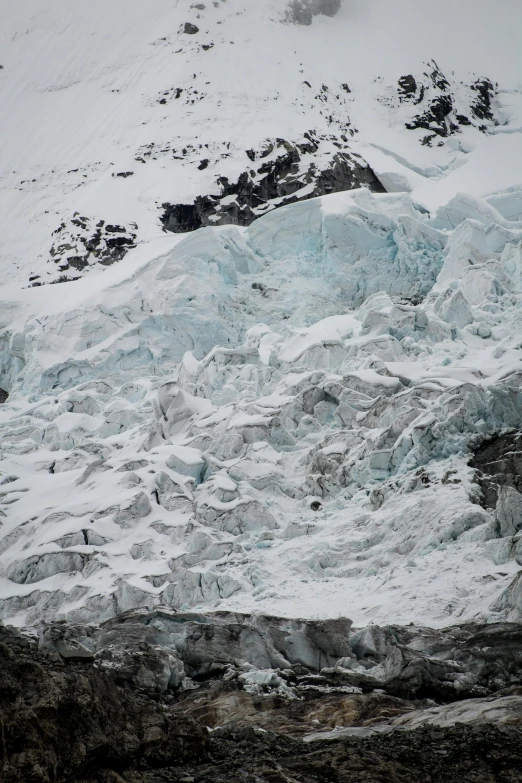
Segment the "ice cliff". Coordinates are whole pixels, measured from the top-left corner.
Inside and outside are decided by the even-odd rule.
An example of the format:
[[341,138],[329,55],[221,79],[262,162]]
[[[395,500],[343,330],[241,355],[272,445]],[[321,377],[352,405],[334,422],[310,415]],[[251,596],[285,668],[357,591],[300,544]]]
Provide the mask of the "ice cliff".
[[7,287],[1,303],[1,387],[10,395],[1,407],[0,567],[2,616],[17,624],[62,617],[73,621],[99,620],[138,606],[168,605],[181,610],[217,608],[298,616],[350,616],[356,623],[421,621],[441,626],[468,619],[519,619],[521,611],[522,505],[520,461],[512,461],[503,486],[488,495],[483,486],[495,459],[469,464],[488,443],[502,444],[521,428],[522,227],[521,192],[515,188],[484,199],[460,194],[431,214],[408,194],[373,194],[365,188],[284,207],[244,227],[205,228],[186,236],[166,236],[136,250],[130,261],[76,283],[36,288]]

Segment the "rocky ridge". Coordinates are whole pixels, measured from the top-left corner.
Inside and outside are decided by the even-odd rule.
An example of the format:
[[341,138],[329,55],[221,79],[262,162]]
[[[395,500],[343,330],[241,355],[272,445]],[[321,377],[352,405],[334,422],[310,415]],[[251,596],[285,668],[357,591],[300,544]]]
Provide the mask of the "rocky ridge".
[[[75,213],[68,224],[62,223],[53,233],[56,237],[49,252],[53,263],[57,265],[58,271],[62,274],[52,282],[65,282],[79,278],[82,272],[88,268],[103,268],[123,259],[127,252],[136,246],[136,242],[138,226],[134,223],[130,227],[106,223],[103,219],[97,221]],[[34,287],[42,284],[40,275],[29,279]]]
[[[323,195],[350,190],[363,186],[375,192],[385,192],[384,188],[370,167],[359,157],[348,152],[334,153],[328,166],[318,169],[313,155],[319,149],[320,139],[315,139],[315,134],[312,130],[303,143],[293,144],[281,139],[267,142],[261,151],[250,150],[246,153],[254,167],[242,173],[235,182],[230,182],[227,177],[218,177],[215,184],[220,188],[218,193],[197,197],[193,204],[174,204],[164,203],[161,221],[166,231],[183,233],[206,226],[231,224],[246,226],[258,217],[274,208]],[[346,135],[336,147],[346,147]]]
[[341,0],[291,0],[288,4],[288,9],[285,13],[284,18],[285,21],[307,26],[313,23],[313,17],[321,14],[332,17],[338,12],[341,6]]

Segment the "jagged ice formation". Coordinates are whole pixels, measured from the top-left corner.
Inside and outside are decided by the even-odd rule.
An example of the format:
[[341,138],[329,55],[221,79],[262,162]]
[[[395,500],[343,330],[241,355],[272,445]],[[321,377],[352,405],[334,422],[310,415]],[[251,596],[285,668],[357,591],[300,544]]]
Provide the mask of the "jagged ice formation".
[[267,611],[287,615],[349,615],[356,623],[421,621],[439,625],[470,619],[519,619],[520,613],[519,561],[522,556],[522,497],[512,480],[491,504],[469,459],[482,444],[520,429],[521,238],[522,222],[511,219],[515,191],[483,200],[460,194],[431,216],[407,194],[375,194],[363,189],[283,207],[247,228],[204,229],[183,238],[165,237],[161,251],[135,253],[134,262],[67,286],[68,296],[58,301],[48,296],[55,286],[21,290],[2,302],[1,383],[10,396],[2,406],[1,568],[3,616],[17,623],[60,617],[75,620],[101,619],[140,605]]

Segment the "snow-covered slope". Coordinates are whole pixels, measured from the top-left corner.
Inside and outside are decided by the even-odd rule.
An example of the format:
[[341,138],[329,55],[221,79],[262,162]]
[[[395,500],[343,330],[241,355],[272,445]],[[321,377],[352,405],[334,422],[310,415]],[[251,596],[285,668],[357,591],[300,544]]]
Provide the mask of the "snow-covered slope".
[[[517,435],[521,428],[522,218],[522,87],[518,60],[522,14],[518,4],[503,0],[503,14],[482,2],[441,3],[434,20],[427,4],[399,2],[288,3],[284,1],[191,3],[52,3],[30,0],[6,13],[0,85],[4,110],[1,197],[0,386],[10,394],[0,409],[0,603],[2,615],[19,624],[45,618],[100,619],[139,605],[257,610],[290,616],[350,616],[356,623],[415,622],[439,625],[470,619],[519,618],[522,610],[522,482]],[[172,233],[190,225],[206,225],[193,233]],[[83,279],[50,285],[64,276]]]
[[[223,221],[244,222],[289,198],[316,196],[373,178],[361,168],[367,160],[388,190],[417,188],[426,204],[442,203],[470,183],[476,196],[512,184],[514,160],[521,155],[522,100],[520,94],[521,9],[516,0],[504,0],[494,8],[487,0],[438,3],[436,15],[426,3],[351,0],[305,3],[318,12],[309,26],[292,22],[289,0],[232,0],[198,3],[182,0],[90,2],[88,8],[65,0],[12,2],[2,2],[0,97],[2,112],[0,215],[0,248],[3,280],[39,283],[80,276],[91,268],[101,269],[130,247],[157,236],[165,223],[182,228]],[[172,207],[192,204],[200,198],[198,214],[173,214]]]

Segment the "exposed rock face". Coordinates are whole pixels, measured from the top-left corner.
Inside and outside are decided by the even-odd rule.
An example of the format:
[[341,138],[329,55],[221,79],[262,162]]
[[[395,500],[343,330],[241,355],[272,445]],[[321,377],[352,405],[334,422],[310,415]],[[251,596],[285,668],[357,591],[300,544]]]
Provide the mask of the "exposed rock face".
[[[426,729],[413,732],[399,732],[360,740],[355,738],[306,744],[279,738],[275,734],[246,731],[222,731],[213,733],[210,746],[217,767],[206,766],[204,770],[205,780],[214,783],[233,781],[250,781],[253,768],[258,781],[276,783],[298,780],[307,781],[335,781],[341,783],[384,781],[392,780],[396,783],[415,783],[426,780],[435,783],[451,783],[458,781],[472,781],[493,783],[522,780],[520,765],[521,753],[515,745],[521,735],[519,729],[472,728],[459,727],[458,729]],[[144,779],[150,782],[161,779],[152,774]],[[220,761],[225,765],[222,772],[217,765]],[[194,768],[194,775],[198,774],[198,768]]]
[[163,204],[162,224],[166,230],[176,232],[187,232],[204,226],[232,224],[247,226],[256,218],[276,207],[324,195],[353,189],[364,185],[374,192],[385,192],[384,188],[370,167],[356,155],[340,152],[333,156],[328,167],[319,172],[310,156],[318,149],[319,141],[311,135],[305,144],[293,144],[281,139],[271,141],[260,151],[248,150],[247,154],[252,162],[252,168],[243,172],[235,182],[231,182],[225,177],[218,177],[216,184],[219,190],[216,194],[200,196],[191,204]]
[[[67,666],[36,654],[30,642],[4,631],[0,636],[0,716],[2,727],[2,741],[0,745],[0,776],[4,783],[21,783],[25,781],[39,781],[119,780],[115,772],[138,766],[155,766],[178,765],[189,758],[204,758],[207,735],[205,728],[192,720],[171,716],[162,704],[147,698],[136,692],[128,693],[92,665],[68,662]],[[114,778],[104,778],[107,770],[113,770]]]
[[[439,783],[469,780],[483,783],[522,781],[520,695],[434,707],[432,702],[409,702],[378,691],[363,693],[343,685],[339,667],[317,674],[298,663],[285,670],[260,670],[232,658],[256,650],[255,634],[266,652],[278,637],[284,655],[290,657],[293,643],[313,656],[338,653],[346,644],[368,658],[370,641],[363,642],[360,631],[349,637],[349,621],[314,624],[270,618],[220,616],[184,616],[163,612],[128,614],[97,628],[56,624],[41,628],[39,643],[33,634],[0,627],[0,718],[1,722],[0,767],[4,783],[92,783],[99,781],[142,783],[205,781],[228,783],[259,781],[268,783],[393,780],[398,783],[426,780]],[[521,643],[513,628],[478,629],[473,637],[462,628],[446,633],[412,629],[407,630],[414,647],[430,633],[468,650],[493,651],[489,661],[515,659]],[[199,674],[197,681],[154,687],[150,676],[159,673],[167,656],[185,658]],[[514,645],[504,645],[504,657],[491,641],[509,635]],[[176,653],[170,643],[176,623],[180,630]],[[453,725],[452,714],[474,725]],[[405,637],[406,631],[395,628],[392,635]],[[209,656],[217,658],[214,668],[207,666]],[[196,625],[201,629],[196,641],[194,634]],[[366,629],[378,634],[386,629]]]
[[425,129],[430,132],[423,138],[422,143],[430,147],[437,138],[440,145],[442,139],[460,132],[462,126],[472,125],[485,132],[489,125],[496,123],[492,109],[492,101],[497,87],[487,78],[480,78],[468,86],[452,84],[442,72],[435,61],[431,61],[422,79],[416,79],[412,74],[400,77],[398,93],[400,103],[405,104],[410,103],[421,108],[406,124],[407,129]]
[[[53,232],[55,239],[49,252],[52,260],[57,266],[58,277],[51,280],[39,278],[31,278],[31,286],[38,286],[48,282],[61,282],[78,277],[87,267],[99,264],[103,267],[109,266],[123,258],[129,250],[135,247],[138,227],[135,223],[128,226],[107,223],[103,220],[92,219],[75,213],[68,223],[64,222]],[[122,172],[116,176],[128,177],[133,172]]]
[[[476,479],[481,491],[480,503],[486,509],[493,512],[493,521],[490,532],[490,539],[500,539],[495,555],[497,562],[504,563],[514,559],[517,564],[522,565],[522,435],[519,431],[514,433],[500,434],[486,440],[476,449],[469,465],[476,470]],[[522,610],[522,575],[520,571],[494,603],[492,609],[501,613],[508,619],[518,619]]]
[[511,488],[522,494],[522,433],[516,432],[511,434],[502,434],[487,440],[475,450],[473,457],[469,463],[477,472],[477,479],[483,494],[482,501],[485,508],[495,509],[499,498],[500,488]]
[[311,24],[315,15],[322,14],[332,17],[338,12],[341,6],[341,0],[291,0],[285,15],[285,21],[307,26]]
[[[411,699],[433,698],[445,701],[490,695],[504,688],[522,686],[522,625],[515,624],[468,625],[439,630],[409,626],[369,627],[354,631],[348,619],[308,621],[221,612],[204,615],[183,613],[160,607],[150,611],[145,609],[127,612],[98,626],[85,626],[56,623],[41,626],[39,633],[41,650],[67,658],[90,658],[119,681],[138,676],[138,670],[151,662],[147,675],[142,674],[144,688],[157,693],[190,688],[189,678],[199,680],[231,672],[230,667],[236,670],[235,679],[252,670],[277,671],[275,682],[243,678],[243,685],[267,685],[269,689],[303,687],[313,684],[321,687],[368,693],[378,688],[395,697]],[[137,655],[134,675],[128,673],[132,655]]]

